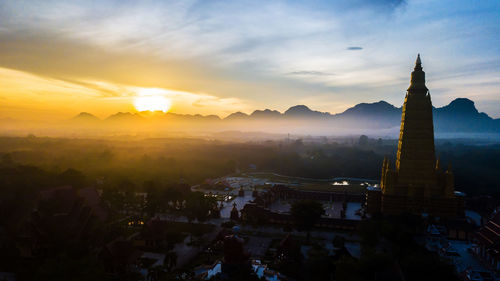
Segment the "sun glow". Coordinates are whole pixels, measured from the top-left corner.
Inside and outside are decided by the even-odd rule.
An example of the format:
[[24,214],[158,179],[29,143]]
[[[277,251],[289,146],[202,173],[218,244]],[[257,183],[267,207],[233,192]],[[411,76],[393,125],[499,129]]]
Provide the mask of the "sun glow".
[[139,96],[134,99],[134,107],[139,111],[160,111],[167,112],[170,110],[171,106],[171,100],[161,95],[145,95],[143,96]]

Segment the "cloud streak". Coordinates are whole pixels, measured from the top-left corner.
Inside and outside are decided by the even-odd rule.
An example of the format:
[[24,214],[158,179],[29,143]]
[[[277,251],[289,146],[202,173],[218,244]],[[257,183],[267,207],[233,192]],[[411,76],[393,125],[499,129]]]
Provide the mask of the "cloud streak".
[[317,71],[308,71],[305,70],[301,71],[297,71],[289,72],[288,75],[297,75],[314,76],[328,76],[332,75],[334,74],[325,72]]

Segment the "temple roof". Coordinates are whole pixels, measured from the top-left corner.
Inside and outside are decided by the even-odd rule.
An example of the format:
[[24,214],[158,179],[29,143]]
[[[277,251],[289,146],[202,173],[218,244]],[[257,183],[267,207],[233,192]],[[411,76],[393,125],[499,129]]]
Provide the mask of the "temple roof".
[[486,247],[490,250],[490,254],[497,256],[499,256],[500,252],[500,212],[496,212],[493,216],[476,234],[476,238],[479,244]]

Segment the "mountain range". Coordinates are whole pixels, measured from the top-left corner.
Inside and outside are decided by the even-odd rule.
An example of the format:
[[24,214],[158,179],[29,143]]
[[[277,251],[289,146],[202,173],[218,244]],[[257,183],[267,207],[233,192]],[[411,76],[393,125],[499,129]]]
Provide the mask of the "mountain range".
[[[120,112],[112,115],[103,120],[89,113],[83,112],[71,119],[75,122],[109,123],[116,122],[146,122],[151,121],[160,122],[169,120],[186,121],[197,121],[201,123],[210,122],[211,124],[250,123],[260,121],[273,122],[281,124],[297,121],[308,124],[321,124],[339,128],[376,129],[385,129],[399,127],[402,109],[383,101],[372,103],[361,103],[349,108],[342,113],[334,114],[312,110],[304,105],[295,105],[282,113],[276,110],[256,110],[249,115],[241,112],[235,112],[222,119],[218,116],[214,115],[203,116],[198,114],[194,115],[145,111],[136,113]],[[465,98],[457,98],[447,105],[439,108],[433,108],[434,124],[436,132],[459,132],[472,133],[477,132],[500,133],[500,119],[495,119],[477,110],[473,101]]]

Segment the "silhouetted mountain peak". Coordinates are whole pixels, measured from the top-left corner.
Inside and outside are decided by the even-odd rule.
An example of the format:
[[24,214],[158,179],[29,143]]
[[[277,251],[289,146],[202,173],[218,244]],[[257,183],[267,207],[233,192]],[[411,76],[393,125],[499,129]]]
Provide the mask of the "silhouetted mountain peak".
[[264,110],[255,110],[250,116],[258,118],[274,118],[281,117],[281,113],[279,111],[275,110],[266,109]]
[[476,108],[473,101],[466,98],[457,98],[447,105],[443,107],[434,109],[434,114],[435,128],[438,130],[450,132],[496,132],[500,129],[498,126],[498,122],[493,119],[485,113],[480,113]]
[[203,117],[208,120],[215,120],[213,121],[218,120],[222,119],[217,115],[213,115],[214,114],[210,115],[207,115]]
[[[224,118],[224,120],[231,121],[246,122],[250,125],[261,124],[262,120],[269,121],[270,126],[288,124],[306,124],[312,128],[317,125],[332,128],[346,128],[373,129],[377,128],[386,129],[400,127],[402,107],[396,107],[384,101],[369,103],[360,103],[338,114],[333,115],[327,112],[314,111],[305,105],[297,105],[291,107],[283,113],[270,109],[256,110],[250,115],[240,112],[233,113]],[[457,98],[444,107],[433,108],[433,117],[435,132],[498,132],[500,128],[500,119],[493,119],[486,114],[478,112],[473,101],[466,98]],[[208,124],[202,122],[217,122],[222,119],[215,115],[185,114],[154,112],[146,111],[137,113],[119,112],[108,117],[107,121],[137,122],[148,121],[160,122],[164,120],[178,121],[170,124],[192,124],[186,122],[198,122],[204,126]],[[90,113],[82,112],[71,120],[78,120],[83,124],[99,119]]]
[[304,113],[308,113],[313,112],[310,108],[304,105],[296,105],[291,107],[287,110],[286,110],[284,114],[290,115],[288,114]]
[[384,101],[381,101],[373,103],[361,103],[354,106],[341,113],[341,115],[368,115],[391,114],[396,114],[394,113],[400,114],[400,108],[396,108],[396,107]]
[[117,113],[112,115],[105,119],[108,120],[117,120],[115,121],[122,120],[126,121],[135,120],[140,120],[144,118],[139,115],[128,112],[119,112]]
[[137,114],[140,116],[150,118],[157,117],[161,117],[165,116],[166,113],[162,111],[142,111]]
[[300,118],[307,118],[324,117],[328,117],[332,116],[328,113],[325,113],[311,110],[310,108],[304,105],[297,105],[291,107],[287,110],[285,111],[283,115],[286,116]]
[[250,116],[242,112],[237,111],[239,112],[236,112],[229,115],[225,118],[223,119],[231,120],[244,119],[249,117]]
[[479,113],[475,106],[474,102],[472,100],[465,98],[458,98],[454,100],[449,104],[439,109],[444,112],[446,111],[453,112],[457,114],[470,115],[475,115]]
[[82,112],[80,113],[71,119],[76,120],[93,121],[101,120],[99,118],[92,114],[87,112]]
[[80,112],[79,114],[74,117],[75,118],[97,118],[96,116],[90,113],[86,112]]

